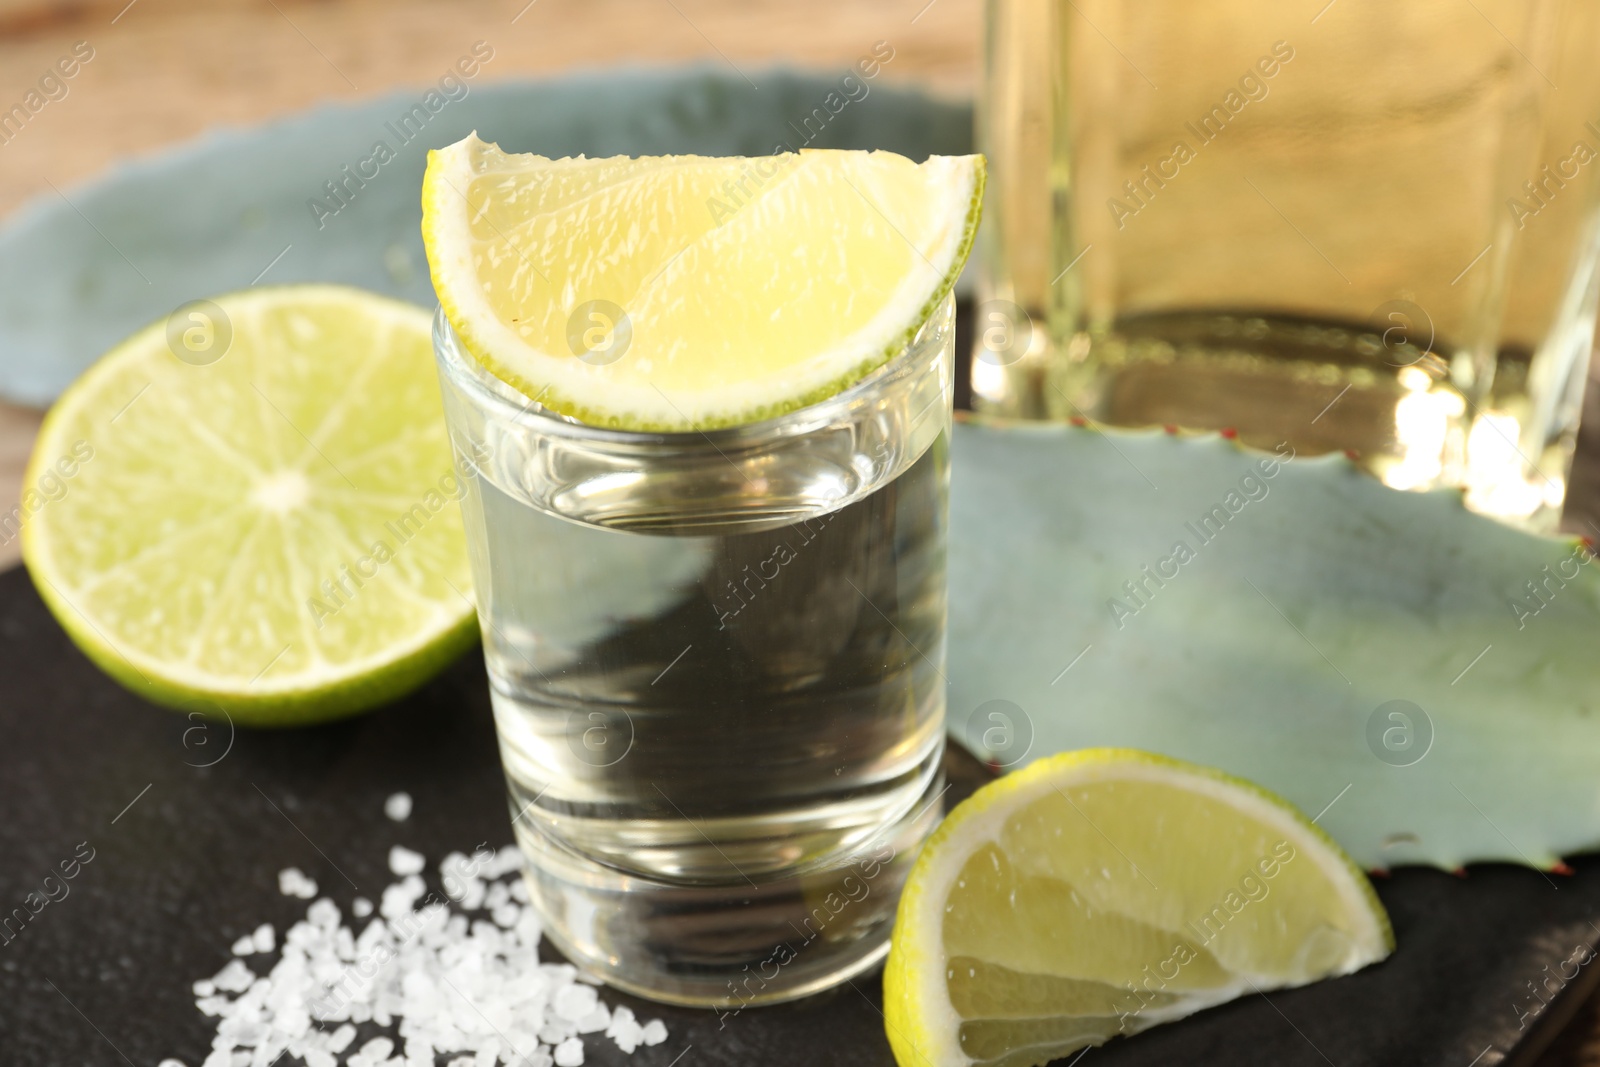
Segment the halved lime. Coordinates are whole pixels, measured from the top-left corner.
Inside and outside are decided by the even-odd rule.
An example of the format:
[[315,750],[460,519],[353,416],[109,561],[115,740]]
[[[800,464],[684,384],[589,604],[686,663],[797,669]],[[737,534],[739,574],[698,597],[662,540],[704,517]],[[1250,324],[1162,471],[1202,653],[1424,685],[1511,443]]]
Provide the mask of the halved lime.
[[423,235],[436,292],[463,344],[493,373],[549,409],[596,425],[655,430],[699,429],[756,421],[820,400],[855,382],[903,348],[951,288],[968,254],[979,219],[984,176],[982,156],[932,157],[921,165],[889,152],[813,151],[759,158],[670,157],[573,159],[508,154],[474,136],[430,154],[423,189]]
[[243,723],[288,724],[352,713],[408,690],[471,644],[475,630],[465,541],[457,502],[462,484],[446,437],[426,311],[353,289],[330,286],[289,286],[236,293],[187,306],[118,345],[64,393],[41,427],[25,483],[45,500],[23,527],[23,557],[42,596],[75,643],[112,676],[149,699],[197,711],[224,711]]
[[1049,757],[981,789],[953,811],[923,848],[900,903],[884,983],[887,1034],[901,1067],[950,1067],[969,1064],[1031,1067],[1249,993],[1347,974],[1385,957],[1394,947],[1388,918],[1364,876],[1332,840],[1285,801],[1221,772],[1133,750],[1092,749]]

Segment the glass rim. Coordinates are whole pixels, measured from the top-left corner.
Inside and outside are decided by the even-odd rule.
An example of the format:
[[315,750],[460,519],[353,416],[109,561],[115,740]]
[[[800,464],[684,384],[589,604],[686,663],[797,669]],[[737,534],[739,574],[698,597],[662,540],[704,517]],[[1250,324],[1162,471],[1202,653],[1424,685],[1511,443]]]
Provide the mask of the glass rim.
[[755,422],[702,430],[644,431],[595,426],[552,412],[494,376],[467,352],[441,306],[435,309],[432,336],[435,357],[455,387],[470,395],[474,404],[493,413],[499,419],[519,424],[540,433],[599,444],[666,447],[680,449],[724,445],[747,445],[753,440],[793,436],[834,422],[868,394],[915,372],[921,363],[931,361],[938,346],[931,344],[937,334],[954,333],[953,291],[944,296],[906,345],[887,361],[838,393],[793,410]]

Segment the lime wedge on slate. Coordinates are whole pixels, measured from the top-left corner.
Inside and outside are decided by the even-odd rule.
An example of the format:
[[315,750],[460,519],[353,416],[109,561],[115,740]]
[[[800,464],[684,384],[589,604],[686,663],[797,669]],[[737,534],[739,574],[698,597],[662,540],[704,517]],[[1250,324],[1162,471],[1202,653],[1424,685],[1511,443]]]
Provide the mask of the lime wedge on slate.
[[1048,757],[980,789],[948,816],[921,851],[900,903],[884,980],[885,1028],[900,1067],[1033,1067],[1251,993],[1347,974],[1387,956],[1394,946],[1389,920],[1366,878],[1329,837],[1286,802],[1244,781],[1210,769],[1133,750],[1091,749]]

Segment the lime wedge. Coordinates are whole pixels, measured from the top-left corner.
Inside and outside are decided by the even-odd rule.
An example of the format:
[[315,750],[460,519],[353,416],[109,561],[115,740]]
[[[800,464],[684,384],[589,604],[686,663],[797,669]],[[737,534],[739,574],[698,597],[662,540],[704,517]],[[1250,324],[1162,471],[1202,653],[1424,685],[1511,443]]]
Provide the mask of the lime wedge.
[[1031,1067],[1255,991],[1292,986],[1354,971],[1386,956],[1394,948],[1390,924],[1368,881],[1336,844],[1289,804],[1246,782],[1199,766],[1131,750],[1093,749],[1050,757],[984,787],[955,809],[923,848],[900,903],[884,980],[887,1033],[900,1067],[949,1067],[968,1064]]
[[23,557],[44,600],[76,644],[113,677],[147,699],[255,724],[289,724],[353,713],[417,685],[474,640],[474,609],[458,499],[462,486],[446,434],[431,348],[429,315],[420,309],[345,287],[295,286],[242,292],[187,306],[118,345],[66,391],[43,424],[24,483],[45,501],[23,526]]
[[701,429],[757,421],[822,399],[855,382],[903,348],[953,285],[970,249],[980,213],[985,168],[981,156],[934,157],[919,165],[889,152],[810,151],[762,158],[653,157],[556,160],[505,153],[473,136],[430,154],[423,186],[423,234],[436,293],[464,345],[494,374],[549,409],[596,425],[649,430]]

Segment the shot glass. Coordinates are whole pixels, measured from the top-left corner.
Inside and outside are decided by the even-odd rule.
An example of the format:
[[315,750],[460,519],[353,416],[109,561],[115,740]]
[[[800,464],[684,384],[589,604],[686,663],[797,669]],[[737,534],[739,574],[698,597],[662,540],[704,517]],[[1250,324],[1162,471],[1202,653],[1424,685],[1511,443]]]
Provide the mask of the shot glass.
[[948,455],[952,391],[953,303],[948,299],[904,351],[863,381],[831,398],[765,422],[704,432],[648,433],[596,428],[551,413],[488,374],[463,348],[441,312],[434,340],[450,434],[467,478],[463,503],[491,694],[515,834],[528,860],[526,879],[550,940],[575,964],[609,984],[654,1000],[735,1010],[815,992],[874,965],[885,952],[896,903],[916,847],[938,819],[944,737]]

